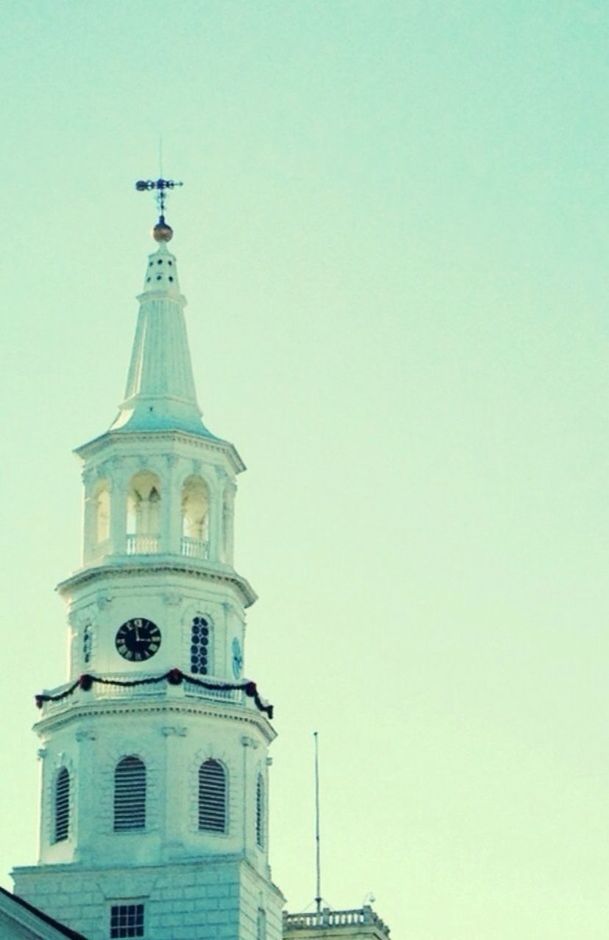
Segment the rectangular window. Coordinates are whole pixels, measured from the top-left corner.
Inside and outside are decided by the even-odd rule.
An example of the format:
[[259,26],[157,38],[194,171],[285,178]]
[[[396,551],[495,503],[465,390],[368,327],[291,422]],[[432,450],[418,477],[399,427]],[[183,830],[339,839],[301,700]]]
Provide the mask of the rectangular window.
[[111,940],[115,938],[135,938],[144,936],[144,904],[128,904],[126,905],[114,905],[111,907],[110,924],[110,936]]
[[266,914],[265,909],[259,908],[257,914],[257,940],[266,940]]

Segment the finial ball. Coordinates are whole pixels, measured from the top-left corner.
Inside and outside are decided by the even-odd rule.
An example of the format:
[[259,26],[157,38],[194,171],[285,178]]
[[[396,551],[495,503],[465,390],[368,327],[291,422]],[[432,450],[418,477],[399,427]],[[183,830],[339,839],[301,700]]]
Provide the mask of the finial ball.
[[165,221],[164,216],[161,215],[157,223],[152,230],[152,234],[155,241],[160,242],[169,242],[173,236],[173,230]]

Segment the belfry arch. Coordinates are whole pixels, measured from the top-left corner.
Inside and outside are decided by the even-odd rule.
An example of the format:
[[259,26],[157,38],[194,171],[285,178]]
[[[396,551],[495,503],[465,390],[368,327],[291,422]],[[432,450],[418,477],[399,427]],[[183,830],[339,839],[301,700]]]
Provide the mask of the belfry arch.
[[191,475],[184,481],[181,491],[180,509],[181,515],[181,548],[182,554],[207,558],[209,554],[209,526],[210,504],[209,489],[204,479],[196,475]]
[[141,471],[133,476],[129,483],[127,494],[127,550],[128,554],[139,553],[153,553],[159,550],[161,523],[161,484],[158,476],[150,471]]

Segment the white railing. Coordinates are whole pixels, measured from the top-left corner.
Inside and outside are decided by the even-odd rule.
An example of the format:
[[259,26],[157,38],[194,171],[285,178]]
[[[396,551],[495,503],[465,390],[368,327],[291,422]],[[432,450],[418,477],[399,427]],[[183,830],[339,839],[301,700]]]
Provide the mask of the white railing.
[[206,689],[199,686],[185,678],[183,681],[184,690],[186,695],[191,695],[204,698],[210,700],[219,700],[224,702],[241,703],[244,699],[244,693],[242,689],[222,689],[218,688]]
[[[134,685],[114,685],[111,681],[126,682],[157,677],[159,673],[138,673],[133,675],[121,673],[119,674],[105,674],[99,677],[105,682],[93,682],[90,689],[86,691],[78,687],[69,695],[57,701],[47,701],[43,703],[42,710],[44,717],[66,710],[76,704],[85,704],[95,701],[124,700],[140,700],[147,697],[154,697],[155,699],[188,697],[215,702],[221,702],[241,705],[250,703],[242,689],[204,688],[185,678],[180,684],[172,685],[164,678],[159,681]],[[51,696],[59,695],[74,683],[67,683],[45,693]]]
[[194,557],[206,559],[208,558],[209,550],[209,543],[205,540],[183,536],[181,539],[181,554],[188,557]]
[[155,554],[159,552],[159,536],[144,534],[128,534],[126,544],[127,554]]
[[320,911],[291,914],[284,912],[283,918],[284,930],[288,931],[349,927],[368,925],[375,926],[387,936],[389,935],[389,930],[380,918],[369,905],[365,905],[360,909],[336,910],[325,908]]

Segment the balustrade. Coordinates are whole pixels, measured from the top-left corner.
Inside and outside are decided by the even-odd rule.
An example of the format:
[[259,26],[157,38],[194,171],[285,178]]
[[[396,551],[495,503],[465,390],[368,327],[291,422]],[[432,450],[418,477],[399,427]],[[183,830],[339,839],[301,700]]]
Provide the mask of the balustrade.
[[155,554],[159,552],[159,536],[144,534],[128,534],[126,542],[127,554]]
[[290,931],[362,926],[363,925],[374,925],[388,937],[389,930],[380,918],[368,904],[361,909],[333,910],[326,908],[320,911],[306,912],[294,914],[284,912],[283,921],[285,931]]
[[181,554],[188,557],[194,557],[206,559],[209,557],[209,545],[208,541],[191,537],[183,536],[181,539]]
[[[89,690],[85,691],[78,688],[70,695],[55,702],[49,701],[43,703],[42,712],[45,717],[62,711],[74,705],[76,701],[80,704],[92,701],[104,701],[122,699],[139,700],[146,697],[164,698],[171,697],[184,697],[241,705],[252,707],[252,700],[247,697],[242,689],[203,688],[185,677],[180,685],[171,685],[166,680],[125,686],[112,684],[112,680],[123,682],[135,679],[139,681],[156,678],[158,673],[139,673],[132,675],[121,673],[103,675],[104,682],[94,682]],[[71,686],[71,682],[49,691],[49,695],[59,695]]]

